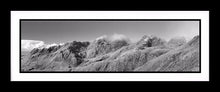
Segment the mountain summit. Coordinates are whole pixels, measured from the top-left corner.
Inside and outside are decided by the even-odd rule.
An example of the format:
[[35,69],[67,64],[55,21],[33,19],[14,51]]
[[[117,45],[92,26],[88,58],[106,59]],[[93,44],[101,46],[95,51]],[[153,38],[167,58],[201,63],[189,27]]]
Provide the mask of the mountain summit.
[[36,48],[34,49],[24,57],[22,57],[22,71],[26,72],[37,71],[63,71],[74,72],[78,71],[85,72],[87,71],[98,72],[106,71],[111,72],[115,72],[119,71],[124,72],[128,71],[132,72],[139,71],[199,71],[200,67],[199,66],[199,50],[200,46],[199,45],[200,37],[196,36],[187,43],[184,38],[174,38],[167,42],[164,40],[158,37],[150,35],[144,35],[138,42],[134,43],[130,43],[126,37],[122,35],[115,35],[114,39],[110,38],[112,37],[103,36],[96,39],[92,42],[83,42],[75,41],[66,43],[62,45],[57,45],[51,46],[47,48]]
[[71,70],[71,67],[75,67],[81,63],[83,62],[83,58],[86,56],[85,51],[87,47],[90,43],[88,42],[82,42],[72,41],[74,42],[67,43],[63,45],[52,46],[48,48],[36,48],[31,51],[28,56],[29,56],[27,61],[22,64],[22,70],[25,71],[67,71]]

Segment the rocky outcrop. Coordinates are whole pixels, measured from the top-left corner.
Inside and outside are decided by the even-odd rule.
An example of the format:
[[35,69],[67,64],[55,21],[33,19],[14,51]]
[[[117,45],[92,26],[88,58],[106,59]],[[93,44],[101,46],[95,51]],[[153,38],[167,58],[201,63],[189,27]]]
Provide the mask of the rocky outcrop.
[[72,72],[79,71],[84,72],[88,71],[97,72],[103,71],[116,72],[121,71],[119,72],[129,71],[133,72],[138,71],[199,71],[199,45],[200,41],[199,36],[194,37],[193,39],[186,43],[185,39],[181,38],[174,38],[167,42],[159,37],[153,36],[149,36],[145,35],[136,43],[130,43],[126,39],[109,40],[104,37],[97,39],[91,43],[87,42],[79,42],[75,41],[62,45],[52,46],[48,48],[37,48],[32,50],[27,57],[23,63],[22,61],[22,71],[68,71]]
[[184,44],[184,45],[174,49],[165,54],[160,56],[160,57],[154,59],[147,62],[142,66],[135,69],[135,71],[199,71],[199,40],[199,36],[196,36],[190,41],[186,44]]
[[162,39],[152,35],[144,35],[141,39],[141,40],[136,43],[136,47],[140,49],[145,49],[147,47],[152,47],[164,45],[166,42],[166,41]]
[[89,42],[80,42],[74,41],[70,43],[66,43],[65,45],[54,46],[47,48],[36,48],[32,50],[28,56],[29,56],[27,62],[22,64],[22,70],[25,71],[70,71],[72,68],[77,66],[83,62],[83,57],[84,59],[86,54],[85,51],[86,49],[89,44]]
[[120,40],[116,40],[112,41],[104,38],[102,39],[100,39],[96,40],[89,45],[87,49],[87,58],[93,58],[100,55],[106,54],[110,52],[113,52],[121,48],[121,47],[129,45],[129,43],[125,40],[124,39]]
[[[160,38],[153,36],[143,36],[141,40],[136,43],[132,44],[122,47],[116,51],[107,54],[101,55],[107,57],[109,57],[101,60],[97,59],[93,60],[89,60],[88,62],[83,65],[78,67],[74,70],[72,71],[132,71],[136,68],[144,64],[148,61],[161,55],[169,51],[170,49],[164,46],[164,45],[166,42]],[[95,61],[96,60],[98,61]]]
[[77,67],[75,71],[132,71],[136,68],[143,65],[144,64],[148,61],[157,57],[163,54],[168,52],[170,50],[168,49],[157,47],[158,48],[153,47],[149,47],[148,49],[142,50],[138,50],[132,49],[128,51],[119,52],[111,53],[108,56],[107,54],[108,58],[104,58],[104,59],[100,61],[96,61],[86,65]]

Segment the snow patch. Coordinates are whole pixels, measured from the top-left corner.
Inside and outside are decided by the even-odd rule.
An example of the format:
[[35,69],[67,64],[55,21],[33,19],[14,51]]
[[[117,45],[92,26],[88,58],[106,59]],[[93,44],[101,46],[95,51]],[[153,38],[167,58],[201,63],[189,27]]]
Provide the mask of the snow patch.
[[21,40],[21,50],[24,51],[30,51],[34,49],[35,48],[41,49],[46,48],[48,48],[54,46],[64,45],[64,43],[55,44],[57,43],[50,44],[46,44],[42,41],[34,40]]
[[33,40],[21,40],[21,50],[24,51],[30,51],[35,48],[37,48],[44,45],[44,42],[43,41]]
[[59,44],[54,43],[52,44],[45,44],[42,46],[38,47],[38,49],[49,48],[53,46],[65,45],[63,44],[65,43],[61,43]]

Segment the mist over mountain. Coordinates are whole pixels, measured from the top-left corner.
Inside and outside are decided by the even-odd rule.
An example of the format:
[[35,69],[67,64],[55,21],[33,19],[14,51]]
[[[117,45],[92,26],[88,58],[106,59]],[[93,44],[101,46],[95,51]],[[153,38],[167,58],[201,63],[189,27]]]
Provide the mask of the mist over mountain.
[[140,40],[134,43],[130,42],[129,38],[123,35],[119,35],[107,36],[105,35],[98,38],[91,42],[84,42],[76,41],[68,42],[63,44],[53,45],[35,48],[33,49],[27,54],[22,59],[21,65],[22,71],[30,72],[33,71],[52,71],[87,72],[91,71],[94,72],[101,72],[105,71],[110,72],[125,72],[127,71],[131,72],[140,71],[199,71],[200,67],[199,66],[199,36],[196,36],[191,40],[187,42],[184,37],[176,37],[168,41],[156,36],[150,35],[143,35]]

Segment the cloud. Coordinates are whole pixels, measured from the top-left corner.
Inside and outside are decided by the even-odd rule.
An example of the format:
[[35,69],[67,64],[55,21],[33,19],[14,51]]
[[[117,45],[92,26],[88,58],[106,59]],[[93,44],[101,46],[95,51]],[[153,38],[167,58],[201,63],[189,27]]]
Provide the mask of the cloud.
[[102,35],[104,36],[101,36],[97,38],[96,39],[96,40],[105,39],[107,38],[107,35]]
[[59,45],[54,43],[52,44],[45,44],[37,48],[39,48],[39,49],[52,47],[53,46],[57,46]]
[[34,40],[21,40],[21,50],[24,51],[30,51],[35,48],[40,48],[40,49],[44,48],[48,48],[52,46],[64,45],[64,43],[56,44],[57,43],[50,44],[46,44],[42,41]]
[[111,37],[110,35],[110,40],[112,41],[119,40],[123,40],[128,39],[125,35],[121,34],[114,33]]
[[59,45],[64,45],[64,43],[60,43]]
[[122,34],[120,34],[114,33],[114,34],[110,36],[104,35],[97,38],[96,39],[96,40],[105,39],[110,41],[123,40],[127,40],[128,42],[129,38]]
[[52,43],[54,44],[45,44],[37,48],[43,49],[41,48],[48,48],[53,46],[64,45],[64,43],[59,43],[61,44]]
[[35,48],[37,48],[44,45],[44,42],[43,41],[33,40],[21,40],[21,50],[24,51],[30,51]]

